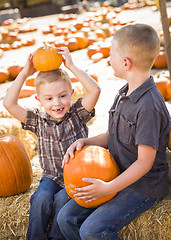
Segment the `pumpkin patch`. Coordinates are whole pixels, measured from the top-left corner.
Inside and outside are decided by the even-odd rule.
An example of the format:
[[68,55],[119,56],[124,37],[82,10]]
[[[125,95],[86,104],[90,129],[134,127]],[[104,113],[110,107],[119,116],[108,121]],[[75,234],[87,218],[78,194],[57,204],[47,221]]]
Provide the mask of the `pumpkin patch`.
[[[111,181],[119,175],[119,169],[115,161],[110,153],[104,148],[96,146],[85,146],[79,151],[75,151],[75,157],[72,159],[70,158],[68,163],[64,165],[64,176],[65,188],[69,196],[74,199],[75,189],[77,187],[83,187],[89,185],[88,183],[82,181],[82,177],[95,178],[100,179],[107,182]],[[90,208],[99,206],[100,205],[114,197],[117,194],[113,194],[106,196],[97,200],[87,203],[85,203],[85,200],[81,200],[75,199],[76,202],[80,205],[84,207]]]

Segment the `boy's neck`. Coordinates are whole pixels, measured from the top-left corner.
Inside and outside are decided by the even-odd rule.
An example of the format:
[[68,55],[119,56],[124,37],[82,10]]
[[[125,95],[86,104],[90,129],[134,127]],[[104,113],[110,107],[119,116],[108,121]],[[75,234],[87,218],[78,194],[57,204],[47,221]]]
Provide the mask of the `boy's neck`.
[[130,78],[126,79],[128,83],[128,89],[127,96],[131,94],[131,93],[145,82],[150,77],[150,73],[148,72],[144,72],[146,73],[140,73],[136,74],[135,73],[133,77],[128,77]]

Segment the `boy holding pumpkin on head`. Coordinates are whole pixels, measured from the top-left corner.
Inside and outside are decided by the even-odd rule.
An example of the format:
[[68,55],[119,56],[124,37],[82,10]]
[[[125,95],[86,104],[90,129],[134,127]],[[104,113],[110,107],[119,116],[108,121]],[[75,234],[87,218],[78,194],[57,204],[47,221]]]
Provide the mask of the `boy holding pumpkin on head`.
[[115,76],[126,80],[127,84],[120,89],[109,112],[109,125],[106,133],[90,138],[79,139],[68,148],[62,164],[67,164],[69,157],[73,158],[75,150],[79,150],[85,145],[97,145],[109,149],[120,169],[121,174],[113,180],[109,182],[105,182],[101,180],[86,177],[82,180],[91,184],[88,186],[76,189],[75,198],[80,199],[85,199],[90,202],[111,194],[118,193],[114,198],[95,209],[90,209],[79,206],[73,199],[66,203],[59,213],[57,218],[58,224],[66,240],[103,240],[105,239],[116,240],[120,239],[118,233],[122,228],[142,213],[149,209],[163,198],[167,193],[167,180],[168,166],[166,158],[166,148],[168,143],[170,126],[169,121],[169,115],[163,98],[156,87],[152,76],[150,76],[150,71],[155,59],[159,52],[160,44],[158,36],[156,32],[151,26],[144,24],[134,24],[124,26],[115,33],[113,38],[110,56],[110,62]]
[[[37,135],[38,141],[38,151],[40,164],[43,171],[41,180],[38,188],[32,196],[30,201],[31,205],[30,208],[29,225],[27,235],[27,240],[60,239],[60,240],[64,239],[57,225],[56,218],[58,212],[60,208],[65,202],[69,200],[69,197],[58,201],[57,193],[63,188],[63,172],[61,166],[63,157],[68,147],[77,139],[88,136],[88,129],[86,124],[94,115],[94,107],[98,99],[100,93],[100,89],[96,81],[83,71],[78,68],[73,62],[68,48],[64,47],[60,49],[60,54],[62,54],[64,64],[80,81],[86,90],[87,92],[83,98],[79,99],[75,103],[71,105],[71,98],[73,92],[69,76],[64,70],[60,69],[44,72],[39,72],[35,80],[35,86],[37,95],[37,99],[44,108],[45,111],[26,109],[18,104],[19,93],[27,77],[33,74],[36,70],[33,65],[32,59],[33,55],[30,55],[25,66],[8,91],[4,100],[4,105],[11,115],[22,122],[22,128],[33,132]],[[50,229],[47,229],[51,218],[52,221]]]

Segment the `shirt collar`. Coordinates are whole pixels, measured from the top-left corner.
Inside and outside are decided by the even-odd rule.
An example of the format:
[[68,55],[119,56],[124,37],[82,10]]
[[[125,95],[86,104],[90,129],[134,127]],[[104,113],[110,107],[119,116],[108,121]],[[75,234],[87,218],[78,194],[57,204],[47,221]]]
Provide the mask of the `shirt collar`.
[[[127,97],[131,99],[134,103],[138,102],[138,100],[143,96],[141,95],[145,95],[143,94],[148,91],[155,85],[154,80],[152,76],[150,76],[143,84],[136,89],[128,96]],[[125,96],[128,90],[128,84],[124,85],[119,91],[119,95],[124,96]]]

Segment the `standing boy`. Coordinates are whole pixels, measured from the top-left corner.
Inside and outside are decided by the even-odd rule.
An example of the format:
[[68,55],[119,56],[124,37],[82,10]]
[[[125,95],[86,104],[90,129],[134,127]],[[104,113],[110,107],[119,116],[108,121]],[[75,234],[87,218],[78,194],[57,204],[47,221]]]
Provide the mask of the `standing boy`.
[[[45,72],[39,72],[35,81],[35,86],[37,95],[37,99],[44,108],[44,113],[38,109],[34,110],[26,109],[18,104],[19,93],[26,79],[35,72],[32,61],[32,55],[30,55],[24,68],[18,76],[8,91],[3,103],[8,112],[17,119],[22,122],[23,129],[32,131],[37,135],[38,141],[38,151],[41,168],[43,169],[42,179],[37,190],[32,196],[30,201],[31,205],[30,208],[29,225],[27,235],[27,240],[42,240],[47,238],[50,239],[63,239],[56,222],[56,217],[60,208],[64,203],[60,201],[58,202],[55,196],[63,187],[63,172],[61,166],[63,157],[68,147],[77,139],[88,136],[88,129],[86,124],[94,115],[94,107],[98,99],[100,93],[100,89],[97,83],[87,74],[78,68],[73,62],[68,48],[64,47],[60,49],[60,54],[62,54],[65,66],[79,79],[87,92],[85,96],[72,105],[71,104],[71,98],[73,92],[69,76],[65,71],[61,69]],[[51,227],[48,231],[48,226],[52,216],[52,222]],[[68,201],[69,197],[64,200]]]
[[98,179],[84,178],[84,181],[90,183],[90,185],[82,188],[77,188],[75,197],[79,199],[87,199],[87,202],[93,201],[110,194],[118,193],[114,198],[95,209],[89,209],[81,207],[72,199],[60,210],[57,218],[60,229],[67,240],[103,240],[105,239],[116,240],[120,239],[118,233],[123,227],[127,225],[139,215],[149,209],[167,194],[167,180],[168,166],[166,158],[166,149],[168,142],[170,126],[169,125],[169,115],[163,98],[156,87],[152,76],[150,76],[150,71],[155,59],[159,52],[160,44],[158,36],[156,32],[151,26],[144,24],[134,24],[123,27],[115,33],[113,38],[110,56],[110,62],[115,76],[126,80],[127,84],[120,89],[109,112],[109,124],[107,132],[96,137],[80,139],[70,146],[64,158],[63,163],[67,164],[69,156],[73,157],[75,149],[79,150],[85,145],[98,145],[109,149],[118,165],[122,174],[110,182],[105,182]]

